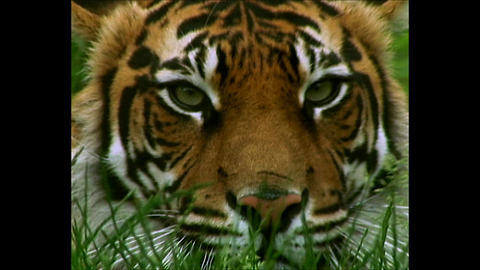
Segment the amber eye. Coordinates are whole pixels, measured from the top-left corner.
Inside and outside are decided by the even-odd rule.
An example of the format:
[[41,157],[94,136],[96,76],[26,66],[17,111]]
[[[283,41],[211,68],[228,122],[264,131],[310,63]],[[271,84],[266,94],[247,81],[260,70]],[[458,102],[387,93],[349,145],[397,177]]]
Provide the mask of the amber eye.
[[187,85],[179,85],[175,86],[170,86],[168,90],[173,102],[177,105],[183,109],[190,111],[201,111],[204,104],[207,99],[206,95],[204,92],[193,86]]
[[338,93],[339,83],[331,80],[325,80],[327,81],[322,81],[315,83],[309,87],[306,91],[304,96],[305,98],[305,102],[311,102],[315,106],[319,106],[327,103],[331,101],[335,98]]

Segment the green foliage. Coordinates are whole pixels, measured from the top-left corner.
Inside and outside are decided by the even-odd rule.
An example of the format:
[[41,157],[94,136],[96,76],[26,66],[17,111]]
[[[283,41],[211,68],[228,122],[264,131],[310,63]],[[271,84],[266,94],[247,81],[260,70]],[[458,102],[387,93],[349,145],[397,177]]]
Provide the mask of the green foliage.
[[[240,250],[233,251],[228,247],[221,249],[214,259],[206,256],[200,250],[192,248],[182,249],[175,237],[177,232],[173,229],[172,238],[161,244],[171,248],[165,249],[157,249],[157,243],[152,241],[152,237],[144,237],[150,233],[142,215],[137,214],[130,221],[117,228],[116,235],[108,236],[99,230],[92,232],[87,223],[78,224],[75,220],[72,224],[71,243],[71,269],[112,269],[121,266],[131,269],[200,269],[207,265],[209,269],[275,269],[275,254],[266,261],[261,261],[255,252],[254,243],[250,243]],[[306,261],[302,269],[314,269],[319,260],[323,260],[325,269],[363,269],[367,267],[373,269],[390,269],[389,265],[386,264],[387,256],[391,256],[396,269],[408,269],[408,250],[388,254],[385,245],[388,230],[395,215],[395,208],[392,202],[384,214],[384,219],[377,225],[382,227],[380,233],[377,237],[376,244],[369,249],[367,253],[362,254],[359,252],[364,242],[360,242],[354,253],[348,250],[341,251],[347,256],[340,257],[340,260],[331,256],[328,252],[317,255],[307,252]],[[92,248],[92,244],[100,234],[107,238],[107,244]],[[137,234],[133,228],[140,223],[146,234]],[[307,241],[305,249],[312,250]],[[141,208],[138,213],[143,213],[147,209]],[[144,207],[148,208],[154,204],[150,203]],[[365,235],[371,232],[366,231]]]
[[393,65],[392,64],[393,70],[393,74],[407,94],[409,93],[409,32],[408,31],[400,33],[397,33],[394,37],[392,48],[394,52]]

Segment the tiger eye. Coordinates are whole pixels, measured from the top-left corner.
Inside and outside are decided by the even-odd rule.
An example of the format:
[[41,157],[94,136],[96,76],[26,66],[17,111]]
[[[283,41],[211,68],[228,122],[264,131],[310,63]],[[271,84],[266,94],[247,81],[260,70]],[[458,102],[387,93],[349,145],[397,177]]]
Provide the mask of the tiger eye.
[[305,93],[305,100],[307,100],[313,102],[320,102],[325,100],[331,96],[334,91],[334,84],[330,81],[326,81],[324,82],[320,82],[313,85],[309,87]]
[[199,105],[204,101],[205,97],[205,93],[197,89],[192,88],[188,87],[178,87],[173,90],[176,101],[182,103],[182,105],[186,106],[190,106],[194,107]]

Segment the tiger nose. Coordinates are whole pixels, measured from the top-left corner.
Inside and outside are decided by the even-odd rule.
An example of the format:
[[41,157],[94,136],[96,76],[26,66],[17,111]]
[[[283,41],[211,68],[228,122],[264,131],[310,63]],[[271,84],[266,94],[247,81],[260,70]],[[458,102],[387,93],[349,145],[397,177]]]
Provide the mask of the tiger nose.
[[259,198],[258,196],[252,195],[245,196],[239,199],[238,202],[241,205],[251,207],[257,211],[260,215],[262,219],[262,227],[265,229],[270,227],[274,224],[278,224],[280,218],[282,214],[286,209],[290,206],[296,205],[301,203],[302,197],[297,194],[286,194],[288,195],[279,196],[278,198],[270,199]]

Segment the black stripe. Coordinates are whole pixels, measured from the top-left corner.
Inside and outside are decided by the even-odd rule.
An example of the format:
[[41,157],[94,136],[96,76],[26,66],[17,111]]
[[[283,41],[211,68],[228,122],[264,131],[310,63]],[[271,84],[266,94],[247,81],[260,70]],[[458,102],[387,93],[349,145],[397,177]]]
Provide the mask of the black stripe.
[[331,214],[336,212],[341,209],[342,209],[342,204],[340,203],[335,203],[337,204],[330,205],[320,209],[317,209],[315,210],[313,215],[320,215]]
[[247,9],[251,10],[257,18],[260,18],[270,20],[283,20],[288,22],[297,26],[308,26],[320,32],[320,29],[317,23],[309,18],[290,11],[280,12],[273,12],[269,10],[259,6],[253,2],[246,2]]
[[296,50],[292,44],[290,44],[289,52],[290,50],[289,60],[290,64],[297,79],[298,80],[300,79],[299,70],[298,71],[299,61]]
[[[295,82],[294,77],[292,74],[287,68],[285,62],[288,61],[283,58],[280,58],[280,55],[278,55],[279,58],[277,63],[279,66],[281,70],[285,71],[285,72],[287,76],[288,81],[293,84]],[[259,69],[262,70],[264,69]]]
[[215,217],[226,218],[227,216],[226,214],[222,212],[215,209],[211,209],[202,207],[193,207],[191,210],[192,213],[206,217]]
[[226,40],[230,35],[231,34],[227,31],[225,32],[223,32],[223,33],[210,36],[208,42],[209,45],[212,46],[218,42],[218,41],[222,40]]
[[316,30],[318,31],[316,32],[321,32],[321,31],[317,23],[309,18],[305,16],[303,16],[293,12],[279,12],[276,19],[282,19],[287,21],[295,25],[296,26],[308,26]]
[[364,143],[356,147],[352,150],[348,149],[345,149],[345,154],[347,157],[347,159],[348,163],[352,164],[353,162],[357,161],[360,163],[364,162],[367,158],[367,142],[364,142]]
[[135,44],[138,46],[142,45],[143,43],[146,39],[148,35],[148,33],[147,29],[143,29],[143,30],[139,36],[137,38]]
[[351,36],[349,31],[345,28],[343,28],[343,35],[344,35],[342,44],[341,53],[345,61],[350,62],[355,61],[359,61],[362,59],[362,55],[357,48],[352,42],[350,39]]
[[245,2],[246,9],[248,14],[251,13],[247,11],[251,11],[255,17],[269,20],[273,20],[276,18],[275,13],[268,9],[266,9],[257,5],[256,3],[249,2]]
[[[157,192],[160,188],[154,176],[149,172],[147,165],[148,162],[152,162],[153,160],[154,159],[152,155],[147,152],[141,151],[136,150],[135,169],[136,170],[141,170],[151,181],[155,187]],[[141,185],[143,188],[143,192],[146,197],[148,197],[154,193],[147,191],[147,186],[143,185],[138,178],[138,182],[137,184]]]
[[193,145],[192,145],[188,148],[182,153],[174,160],[172,162],[170,165],[170,168],[172,168],[181,160],[185,157],[188,152],[192,149]]
[[133,69],[138,69],[143,68],[148,66],[153,62],[154,56],[153,52],[148,48],[144,46],[140,46],[133,54],[130,59],[129,58],[128,65]]
[[205,79],[204,62],[206,54],[206,47],[204,46],[199,46],[200,49],[195,56],[195,61],[197,69],[200,75],[203,79]]
[[163,0],[156,0],[152,1],[152,2],[148,4],[147,8],[150,8],[155,5],[159,3],[160,2],[165,1]]
[[117,68],[113,68],[104,75],[101,79],[101,87],[103,98],[103,112],[101,128],[101,135],[102,133],[101,142],[101,149],[104,155],[106,155],[109,147],[111,143],[110,124],[110,89],[112,85],[113,81],[118,70]]
[[[223,18],[223,27],[227,29],[234,26],[239,25],[240,25],[241,21],[242,14],[241,9],[239,4],[237,4],[235,8],[234,8],[224,17]],[[234,2],[232,1],[226,1],[223,3],[228,2]],[[218,6],[214,9],[218,10]]]
[[319,63],[318,65],[324,68],[326,68],[337,65],[337,64],[341,63],[341,60],[339,56],[335,53],[333,51],[328,54],[324,54],[322,50],[320,57]]
[[320,225],[311,227],[310,230],[311,233],[322,233],[339,226],[344,223],[349,219],[346,218],[338,221],[331,222],[325,225]]
[[119,133],[122,144],[126,152],[128,153],[129,128],[130,118],[130,112],[132,103],[134,98],[138,91],[137,87],[126,87],[123,92],[121,97],[119,110],[118,114],[119,128]]
[[169,141],[165,139],[158,137],[154,139],[156,140],[155,141],[158,145],[162,146],[173,147],[178,146],[182,143],[181,142],[177,142]]
[[247,22],[247,29],[249,34],[251,34],[253,31],[254,24],[253,17],[253,16],[250,11],[249,13],[247,10],[246,14]]
[[355,139],[360,129],[362,122],[363,104],[361,96],[357,96],[357,102],[358,114],[357,118],[355,122],[355,126],[354,128],[349,135],[349,136],[341,138],[342,141],[347,142],[352,140]]
[[228,230],[227,228],[222,228],[210,227],[209,225],[205,224],[188,224],[182,223],[181,225],[180,223],[180,228],[184,231],[190,234],[214,235],[230,235],[243,236],[240,233]]
[[292,43],[292,42],[295,38],[296,37],[292,34],[288,33],[284,33],[277,31],[264,30],[260,30],[255,33],[258,34],[259,39],[260,37],[260,36],[264,38],[268,38],[272,40],[277,43]]
[[317,65],[316,62],[316,57],[315,53],[311,47],[312,46],[305,46],[304,49],[306,51],[307,55],[309,58],[309,65],[310,65],[309,69],[310,73],[313,73],[314,70]]
[[208,27],[216,21],[216,15],[214,14],[209,13],[205,13],[185,20],[178,26],[177,31],[177,38],[179,39],[191,32],[204,28]]
[[298,30],[298,34],[300,38],[304,40],[306,44],[312,45],[318,48],[323,46],[322,42],[321,42],[309,34],[302,30]]
[[262,4],[273,6],[275,6],[273,7],[281,5],[291,2],[291,0],[274,0],[276,1],[268,0],[261,0],[259,1],[263,3]]
[[279,31],[279,27],[271,22],[269,21],[257,21],[258,25],[259,25],[265,29],[275,31]]
[[223,85],[228,75],[228,68],[226,64],[226,55],[225,53],[220,46],[219,44],[216,49],[217,59],[218,57],[218,63],[216,69],[216,73],[219,73],[221,76],[220,85]]
[[[203,8],[212,12],[218,13],[225,10],[229,8],[233,5],[238,4],[238,1],[206,1],[208,3],[206,3],[205,2],[205,0],[200,0],[203,4],[204,2],[205,4],[202,8]],[[192,0],[187,0],[185,1],[189,2]]]
[[204,32],[204,33],[198,35],[188,43],[185,47],[185,51],[187,54],[191,51],[199,48],[204,46],[204,44],[203,43],[206,38],[208,34],[208,32]]
[[153,148],[155,147],[153,135],[152,137],[152,127],[150,123],[149,122],[150,118],[151,110],[152,103],[147,99],[145,99],[144,102],[144,111],[143,115],[144,119],[144,125],[143,129],[144,135],[147,141],[151,148]]
[[172,185],[168,186],[165,188],[165,192],[172,193],[176,191],[180,186],[185,177],[187,176],[191,169],[195,164],[195,161],[190,167],[186,169],[180,177],[175,180],[174,181]]
[[152,163],[156,166],[163,172],[167,171],[166,170],[168,160],[165,159],[162,154],[162,157],[158,158],[154,158],[152,159]]
[[331,16],[335,16],[339,14],[338,10],[332,6],[329,5],[322,1],[315,0],[314,2],[321,10],[322,11]]
[[102,170],[104,170],[104,175],[102,183],[108,199],[114,201],[120,201],[124,199],[128,194],[130,191],[113,171],[107,164],[103,164],[106,162],[102,162]]
[[373,123],[373,129],[374,135],[373,144],[375,145],[378,136],[377,131],[379,127],[379,112],[377,99],[369,76],[363,73],[357,72],[355,72],[354,76],[356,81],[359,82],[362,88],[367,90],[368,97],[368,101],[370,105],[371,112],[371,116]]
[[168,12],[176,3],[175,1],[172,1],[162,6],[148,15],[146,22],[147,25],[157,22],[163,18]]
[[189,73],[188,69],[184,66],[178,58],[173,58],[175,59],[172,59],[162,63],[159,68],[162,69],[167,69],[171,70],[176,71],[183,74],[189,74]]
[[138,175],[137,169],[137,165],[135,161],[130,156],[130,154],[129,154],[126,160],[127,166],[127,177],[139,187],[140,189],[139,191],[143,193],[144,194],[146,194],[144,185],[141,182]]

